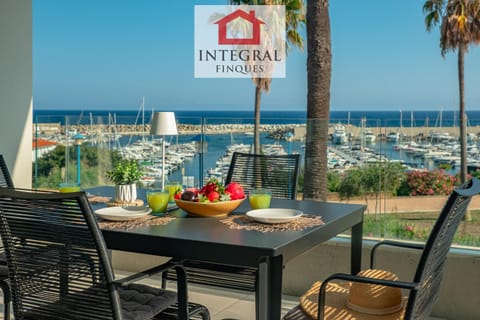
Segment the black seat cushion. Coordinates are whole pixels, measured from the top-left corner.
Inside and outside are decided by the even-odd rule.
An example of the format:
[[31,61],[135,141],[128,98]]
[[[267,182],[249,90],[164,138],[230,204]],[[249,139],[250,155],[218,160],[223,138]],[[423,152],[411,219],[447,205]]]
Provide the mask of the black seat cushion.
[[157,314],[166,309],[171,305],[177,302],[177,296],[175,292],[165,290],[152,287],[145,285],[135,283],[119,288],[119,292],[121,303],[123,320],[136,320],[151,319]]
[[[121,302],[122,314],[123,320],[148,320],[177,302],[177,296],[175,292],[154,288],[146,285],[138,284],[131,284],[127,286],[119,287],[118,290]],[[45,320],[48,319],[72,319],[85,320],[91,317],[84,312],[82,306],[85,302],[85,296],[90,296],[99,289],[92,287],[78,292],[72,292],[61,300],[40,307],[36,306],[32,308],[26,305],[27,310],[25,319]],[[37,294],[49,294],[45,292]],[[55,314],[55,318],[51,317]]]

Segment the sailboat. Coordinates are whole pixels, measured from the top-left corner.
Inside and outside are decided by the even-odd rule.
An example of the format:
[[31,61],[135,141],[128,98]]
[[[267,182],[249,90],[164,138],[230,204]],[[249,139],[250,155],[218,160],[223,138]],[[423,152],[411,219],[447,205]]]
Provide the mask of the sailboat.
[[394,131],[388,133],[386,137],[386,141],[389,142],[391,142],[398,143],[400,139],[402,126],[402,120],[403,122],[402,116],[402,112],[400,109],[400,121],[399,128],[396,132]]
[[[431,143],[439,143],[437,144],[444,143],[450,141],[452,137],[450,135],[448,132],[436,131],[431,131],[430,134],[430,139]],[[437,119],[438,121],[439,122],[435,123],[439,125],[437,126],[441,131],[443,127],[442,124],[442,120],[443,110],[441,109],[439,113],[439,115]]]

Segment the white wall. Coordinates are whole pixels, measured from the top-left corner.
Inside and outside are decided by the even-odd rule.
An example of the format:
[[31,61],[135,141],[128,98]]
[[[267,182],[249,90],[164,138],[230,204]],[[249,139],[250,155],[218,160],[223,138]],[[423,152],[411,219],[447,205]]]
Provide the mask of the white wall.
[[32,173],[32,163],[31,159],[32,149],[32,5],[31,0],[0,0],[0,152],[4,155],[16,186],[27,188],[31,187]]

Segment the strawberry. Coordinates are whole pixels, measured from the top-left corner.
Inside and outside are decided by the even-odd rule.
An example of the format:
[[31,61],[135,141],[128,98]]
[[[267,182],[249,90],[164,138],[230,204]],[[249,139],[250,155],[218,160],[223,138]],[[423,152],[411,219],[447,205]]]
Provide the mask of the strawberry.
[[245,199],[243,188],[240,184],[236,183],[230,183],[226,188],[215,178],[211,178],[198,192],[198,200],[201,202],[208,202],[227,201],[241,199]]
[[231,194],[230,195],[231,200],[236,200],[245,198],[245,196],[243,188],[240,184],[233,182],[232,182],[225,187],[225,193]]
[[219,193],[215,191],[212,191],[208,193],[207,197],[210,202],[215,202],[219,200],[220,199],[220,195]]
[[175,192],[174,199],[179,200],[180,200],[182,196],[182,192],[177,192],[176,194]]

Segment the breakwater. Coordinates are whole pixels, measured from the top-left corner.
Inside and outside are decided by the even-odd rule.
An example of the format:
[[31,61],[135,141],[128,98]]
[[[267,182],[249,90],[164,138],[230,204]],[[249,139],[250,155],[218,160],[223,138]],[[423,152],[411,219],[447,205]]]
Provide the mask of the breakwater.
[[[151,126],[149,124],[141,125],[118,124],[118,125],[105,124],[87,125],[70,125],[66,126],[59,123],[39,123],[34,125],[34,129],[40,134],[64,134],[68,132],[95,133],[117,133],[123,135],[136,135],[149,134]],[[346,133],[354,137],[360,137],[365,131],[370,131],[377,137],[381,138],[391,132],[399,132],[403,137],[410,138],[417,138],[422,139],[430,136],[432,132],[448,133],[451,137],[459,137],[459,127],[438,127],[365,127],[353,125],[344,125]],[[178,130],[180,135],[188,135],[204,133],[208,135],[218,134],[241,133],[253,133],[254,125],[238,123],[232,124],[206,124],[202,125],[188,124],[178,124]],[[264,133],[286,132],[290,132],[294,133],[293,140],[300,140],[305,137],[306,129],[306,125],[297,123],[288,123],[284,124],[261,124],[260,131]],[[467,132],[478,136],[480,133],[480,126],[469,126]],[[329,125],[329,134],[333,134],[335,124]]]

